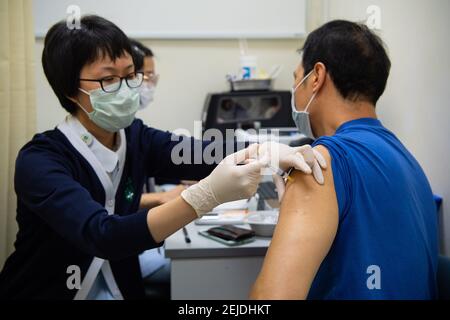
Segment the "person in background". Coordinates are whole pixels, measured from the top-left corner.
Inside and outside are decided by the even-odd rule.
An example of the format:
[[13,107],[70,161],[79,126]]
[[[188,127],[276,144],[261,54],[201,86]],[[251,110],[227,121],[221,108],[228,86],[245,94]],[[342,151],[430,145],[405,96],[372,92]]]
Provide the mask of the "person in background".
[[[139,255],[139,260],[143,279],[148,295],[152,295],[158,298],[170,299],[170,260],[164,257],[164,248],[160,247],[148,250]],[[140,97],[139,102],[139,111],[147,108],[154,100],[154,96],[159,77],[155,70],[155,61],[153,51],[137,40],[130,39],[131,48],[133,52],[132,56],[136,71],[142,72],[144,76],[143,83],[138,89]],[[186,185],[179,183],[179,180],[157,179],[154,177],[148,177],[140,201],[140,208],[146,208],[150,209],[163,204],[180,196]],[[169,183],[176,184],[167,191],[157,191],[156,183]],[[156,292],[155,288],[159,289]]]
[[[130,39],[130,42],[133,53],[132,55],[136,70],[143,73],[144,77],[142,85],[138,88],[140,99],[139,111],[148,107],[154,100],[154,95],[159,78],[159,74],[156,73],[155,61],[153,51],[137,40]],[[145,193],[142,194],[141,198],[140,207],[149,209],[165,203],[179,196],[186,186],[193,184],[191,181],[183,181],[182,184],[180,180],[149,177],[145,187]],[[166,191],[156,192],[156,184],[167,184],[169,183],[175,186]]]

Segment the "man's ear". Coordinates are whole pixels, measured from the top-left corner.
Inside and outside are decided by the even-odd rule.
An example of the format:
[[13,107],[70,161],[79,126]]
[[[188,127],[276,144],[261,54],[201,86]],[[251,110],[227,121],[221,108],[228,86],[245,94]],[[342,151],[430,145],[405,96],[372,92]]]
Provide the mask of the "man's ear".
[[319,62],[315,64],[314,69],[313,76],[314,74],[313,88],[313,92],[317,93],[321,89],[325,82],[327,74],[327,70],[325,65],[321,62]]

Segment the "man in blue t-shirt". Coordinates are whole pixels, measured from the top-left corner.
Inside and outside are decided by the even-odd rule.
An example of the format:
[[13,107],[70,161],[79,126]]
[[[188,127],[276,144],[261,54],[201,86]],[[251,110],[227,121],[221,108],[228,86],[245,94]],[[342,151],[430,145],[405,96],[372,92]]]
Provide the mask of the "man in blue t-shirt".
[[306,40],[302,53],[302,61],[294,73],[295,81],[293,92],[293,117],[299,130],[311,138],[317,138],[314,144],[315,150],[321,153],[330,165],[324,173],[324,185],[315,184],[312,178],[297,172],[292,175],[294,181],[287,184],[283,197],[284,183],[276,181],[282,201],[279,222],[260,274],[251,292],[251,298],[273,299],[432,299],[436,297],[436,274],[438,251],[438,235],[436,210],[430,185],[420,165],[392,132],[385,128],[377,118],[375,106],[385,89],[391,63],[380,38],[363,25],[345,21],[332,21],[311,33]]

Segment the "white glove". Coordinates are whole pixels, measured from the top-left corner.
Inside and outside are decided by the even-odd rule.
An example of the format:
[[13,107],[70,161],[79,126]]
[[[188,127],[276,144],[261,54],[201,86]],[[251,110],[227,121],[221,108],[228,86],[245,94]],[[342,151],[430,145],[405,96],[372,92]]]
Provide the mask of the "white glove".
[[[274,166],[279,168],[284,171],[294,168],[308,174],[312,173],[316,181],[320,184],[324,184],[322,169],[326,169],[327,165],[325,160],[319,152],[313,149],[310,145],[306,145],[298,147],[291,147],[287,145],[274,142],[267,142],[262,144],[261,144],[258,150],[258,157],[269,157],[270,163]],[[280,202],[285,192],[285,182],[283,178],[276,174],[272,176],[277,189]]]
[[260,159],[263,158],[268,158],[271,165],[279,168],[284,171],[288,171],[290,168],[294,168],[308,174],[312,173],[314,177],[319,184],[323,184],[324,180],[322,170],[327,167],[326,161],[320,153],[312,148],[310,145],[306,145],[298,147],[291,147],[287,145],[271,141],[270,142],[266,142],[260,145],[258,149],[258,154],[256,158]]
[[[249,198],[255,194],[261,178],[261,169],[266,165],[263,160],[255,160],[251,161],[250,154],[254,154],[259,146],[255,144],[234,154],[227,156],[213,171],[209,176],[188,188],[181,193],[182,198],[193,207],[199,217],[209,212],[215,207],[223,203],[243,199]],[[247,163],[243,165],[238,165],[242,163]]]

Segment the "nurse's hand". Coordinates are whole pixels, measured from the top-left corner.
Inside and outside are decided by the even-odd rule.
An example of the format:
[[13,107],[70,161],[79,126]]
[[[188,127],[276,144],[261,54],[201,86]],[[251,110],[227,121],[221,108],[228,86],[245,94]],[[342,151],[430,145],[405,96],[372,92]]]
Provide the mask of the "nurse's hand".
[[298,147],[291,147],[287,145],[274,142],[266,142],[261,144],[257,150],[257,154],[256,158],[262,158],[260,157],[268,158],[273,166],[278,167],[285,172],[293,168],[301,171],[306,174],[310,174],[312,173],[316,181],[320,184],[324,184],[322,169],[326,169],[327,165],[325,160],[319,152],[313,149],[310,145],[306,145]]
[[243,199],[249,198],[255,194],[261,178],[261,170],[267,163],[267,159],[263,157],[258,160],[252,160],[251,155],[257,151],[258,145],[255,144],[234,154],[227,156],[213,171],[209,176],[180,193],[182,198],[193,207],[199,217],[209,212],[215,207],[223,203]]

